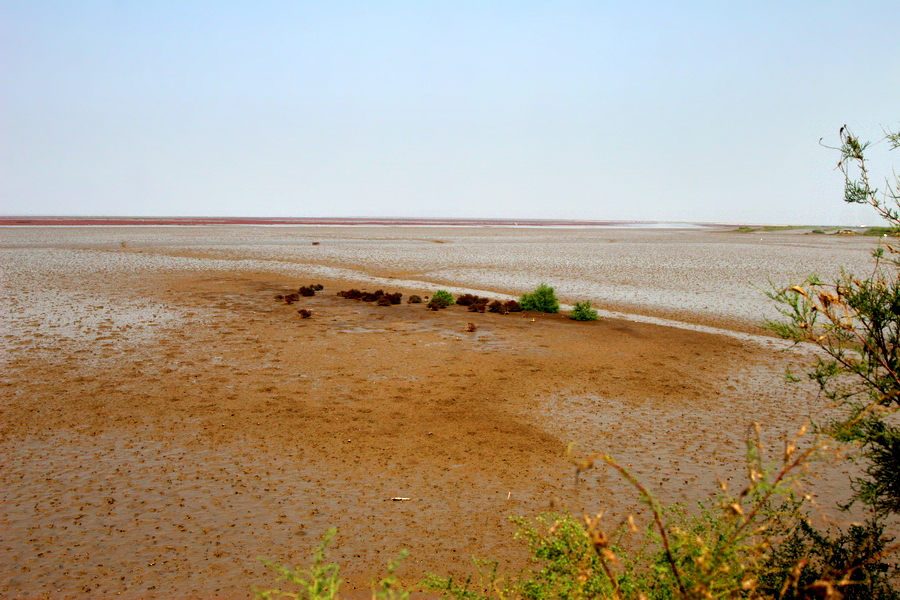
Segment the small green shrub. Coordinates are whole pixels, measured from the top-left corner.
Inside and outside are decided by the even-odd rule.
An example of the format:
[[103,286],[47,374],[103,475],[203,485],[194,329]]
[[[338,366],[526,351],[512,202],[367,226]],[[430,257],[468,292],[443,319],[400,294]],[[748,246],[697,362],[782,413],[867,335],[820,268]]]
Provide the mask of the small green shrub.
[[[323,536],[322,543],[313,553],[311,565],[304,569],[299,568],[293,569],[263,559],[264,564],[274,569],[279,575],[279,579],[284,580],[296,591],[288,591],[276,588],[265,590],[254,590],[255,599],[269,600],[281,598],[288,598],[294,600],[335,600],[340,598],[340,588],[343,583],[339,576],[339,566],[335,563],[326,563],[328,546],[337,533],[337,528],[331,528]],[[388,562],[387,568],[388,574],[377,582],[372,583],[371,591],[373,600],[407,600],[411,594],[410,590],[402,586],[395,573],[398,564],[409,555],[406,550],[401,550],[397,558]]]
[[559,313],[559,303],[553,288],[545,283],[541,283],[534,292],[524,294],[519,300],[522,310],[546,313]]
[[591,307],[591,301],[587,301],[585,302],[576,302],[573,310],[570,316],[571,319],[578,321],[595,321],[599,319],[597,311]]
[[326,563],[327,556],[326,549],[338,531],[334,527],[325,532],[321,545],[313,552],[311,565],[304,569],[299,568],[293,569],[268,561],[262,561],[278,572],[281,579],[287,582],[293,587],[300,590],[300,593],[281,590],[277,588],[255,592],[255,597],[266,600],[277,598],[306,598],[318,600],[330,600],[338,597],[338,592],[342,582],[339,576],[339,566],[334,563]]
[[454,304],[454,299],[452,295],[448,292],[444,290],[438,290],[432,295],[431,302],[436,304],[443,308]]
[[412,294],[414,295],[409,296],[407,303],[420,303],[422,302],[422,298],[418,295]]

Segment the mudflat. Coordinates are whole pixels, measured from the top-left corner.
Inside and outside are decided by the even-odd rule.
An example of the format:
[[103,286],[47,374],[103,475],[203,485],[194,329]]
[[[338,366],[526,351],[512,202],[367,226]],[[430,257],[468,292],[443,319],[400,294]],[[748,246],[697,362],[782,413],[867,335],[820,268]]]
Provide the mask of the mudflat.
[[[421,250],[460,244],[534,244],[536,232],[454,233],[414,231],[298,228],[279,230],[29,228],[0,234],[3,308],[0,353],[0,595],[7,597],[245,597],[276,582],[260,557],[291,565],[304,564],[328,527],[339,529],[331,552],[351,590],[363,590],[403,548],[410,553],[397,572],[408,583],[429,574],[469,574],[472,556],[496,558],[505,571],[528,567],[526,550],[509,518],[564,510],[604,514],[612,526],[641,507],[636,493],[612,472],[590,471],[577,486],[567,445],[574,441],[576,455],[608,452],[667,503],[699,501],[716,491],[719,481],[741,486],[743,445],[750,423],[759,422],[776,458],[780,440],[823,409],[814,389],[783,383],[784,368],[799,369],[809,358],[754,331],[750,320],[713,306],[693,321],[725,327],[721,333],[608,317],[582,324],[560,315],[471,313],[459,305],[435,312],[405,301],[412,294],[427,296],[443,286],[464,287],[467,273],[481,292],[503,298],[520,291],[524,273],[499,254],[480,257],[475,273],[433,272],[440,259]],[[807,484],[826,513],[845,488],[846,466],[823,464]],[[402,304],[387,307],[344,299],[336,292],[353,287],[404,293]],[[325,288],[290,305],[274,298],[313,282]],[[646,313],[692,320],[674,304],[649,307]],[[706,232],[691,234],[690,245],[727,243]],[[565,280],[586,281],[574,269],[557,271]],[[387,260],[407,244],[403,262]],[[658,298],[673,293],[663,280]],[[625,302],[599,306],[623,310]]]

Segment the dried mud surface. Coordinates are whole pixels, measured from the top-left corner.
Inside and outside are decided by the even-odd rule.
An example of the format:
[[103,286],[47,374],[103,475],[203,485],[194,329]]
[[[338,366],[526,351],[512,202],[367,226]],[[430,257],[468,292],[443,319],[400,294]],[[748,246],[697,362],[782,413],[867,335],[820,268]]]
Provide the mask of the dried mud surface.
[[[717,478],[739,486],[743,442],[750,422],[759,422],[777,454],[777,440],[821,409],[813,391],[781,383],[784,366],[804,359],[748,340],[612,319],[579,324],[560,316],[472,314],[457,306],[436,313],[411,304],[385,307],[342,299],[335,292],[360,284],[313,275],[292,277],[246,268],[143,268],[125,248],[1,249],[3,310],[0,352],[0,597],[246,597],[276,581],[259,556],[289,564],[304,564],[328,526],[340,529],[330,556],[340,564],[350,590],[364,588],[403,547],[411,552],[397,573],[407,582],[429,573],[468,573],[472,556],[499,558],[503,570],[527,567],[526,554],[508,517],[561,509],[594,513],[604,510],[611,525],[640,507],[635,493],[611,473],[591,471],[577,488],[565,445],[577,441],[576,453],[609,452],[667,502],[698,500],[715,491]],[[843,466],[823,467],[816,498],[827,508],[837,498]],[[313,281],[326,289],[289,307],[272,297]],[[384,288],[426,296],[435,289]],[[298,308],[313,310],[313,318],[299,319]],[[474,334],[462,331],[469,321],[478,325]]]

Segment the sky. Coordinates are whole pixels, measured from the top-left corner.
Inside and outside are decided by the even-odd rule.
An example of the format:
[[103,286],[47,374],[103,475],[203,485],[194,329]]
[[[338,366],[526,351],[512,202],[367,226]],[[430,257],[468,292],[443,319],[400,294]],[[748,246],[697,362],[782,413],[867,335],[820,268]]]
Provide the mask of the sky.
[[[872,210],[842,202],[843,177],[836,169],[839,128],[846,123],[861,139],[879,140],[885,129],[900,130],[900,5],[896,2],[688,2],[427,2],[183,2],[0,0],[0,211],[1,215],[530,218],[712,222],[760,224],[876,224]],[[876,181],[880,183],[900,157],[883,142],[869,148]]]

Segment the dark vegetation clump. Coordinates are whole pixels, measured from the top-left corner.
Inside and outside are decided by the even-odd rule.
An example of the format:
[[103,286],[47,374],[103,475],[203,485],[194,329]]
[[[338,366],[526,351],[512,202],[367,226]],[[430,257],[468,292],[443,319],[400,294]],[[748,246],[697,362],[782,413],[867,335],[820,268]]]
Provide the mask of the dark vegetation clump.
[[298,301],[300,297],[298,293],[289,293],[291,294],[284,295],[283,298],[285,303],[287,304],[291,304],[294,302]]
[[522,308],[519,303],[515,300],[509,300],[504,303],[504,306],[508,312],[522,312]]
[[498,300],[493,300],[488,306],[488,311],[492,313],[505,314],[509,312],[504,303]]
[[305,309],[302,309],[298,310],[298,312],[301,318],[307,319],[306,318],[311,318],[312,312],[309,310]]
[[299,295],[305,297],[310,297],[315,295],[315,291],[312,287],[306,286],[301,286],[298,291]]
[[473,303],[468,305],[468,312],[479,312],[484,313],[486,309],[487,305],[483,303]]
[[362,295],[361,291],[355,288],[352,289],[338,292],[337,295],[343,297],[347,299],[351,299],[356,300],[360,299]]
[[460,305],[465,306],[469,306],[475,304],[487,304],[490,300],[490,299],[467,293],[462,295],[457,298],[455,302]]
[[284,295],[282,294],[276,294],[273,298],[277,301],[283,301],[284,299]]
[[402,293],[386,293],[380,289],[375,292],[365,292],[354,288],[349,290],[339,291],[337,295],[348,299],[361,300],[367,302],[375,302],[382,306],[388,306],[394,304],[400,304],[402,297]]
[[433,299],[426,304],[426,308],[432,311],[436,311],[443,308],[446,308],[446,305]]
[[414,294],[409,297],[407,302],[410,303],[421,303],[423,299],[419,296]]
[[320,291],[324,289],[324,286],[321,284],[313,284],[310,287],[314,290],[316,291]]

